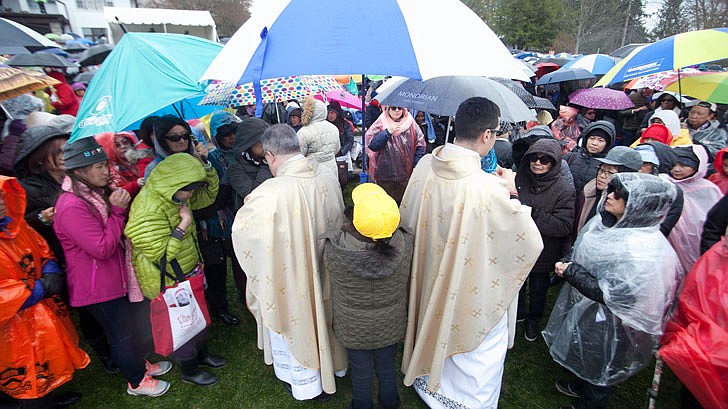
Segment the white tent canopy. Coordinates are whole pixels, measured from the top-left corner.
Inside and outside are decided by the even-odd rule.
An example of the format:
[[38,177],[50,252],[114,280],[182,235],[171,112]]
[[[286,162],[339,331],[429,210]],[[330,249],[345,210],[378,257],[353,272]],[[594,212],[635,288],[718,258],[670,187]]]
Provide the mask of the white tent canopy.
[[104,7],[105,17],[109,25],[111,37],[109,40],[115,43],[119,41],[124,32],[121,25],[129,32],[151,32],[187,34],[207,39],[213,41],[217,40],[216,25],[209,11],[182,10],[147,8],[128,8]]

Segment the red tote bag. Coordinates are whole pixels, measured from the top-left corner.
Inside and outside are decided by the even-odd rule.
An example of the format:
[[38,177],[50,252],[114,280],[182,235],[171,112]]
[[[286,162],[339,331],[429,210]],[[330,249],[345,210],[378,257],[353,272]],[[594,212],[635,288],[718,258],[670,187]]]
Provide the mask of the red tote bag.
[[[186,279],[176,259],[170,263],[175,271],[176,277],[166,274],[166,256],[160,260],[160,294],[150,303],[150,318],[155,352],[163,356],[168,356],[205,329],[211,322],[204,294],[204,276],[200,274]],[[165,275],[173,278],[178,282],[173,286],[165,287]]]

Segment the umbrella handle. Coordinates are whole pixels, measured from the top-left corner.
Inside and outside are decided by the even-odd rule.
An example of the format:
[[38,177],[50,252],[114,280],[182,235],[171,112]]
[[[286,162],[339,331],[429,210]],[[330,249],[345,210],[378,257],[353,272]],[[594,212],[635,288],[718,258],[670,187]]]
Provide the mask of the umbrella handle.
[[647,398],[645,406],[646,409],[655,409],[658,395],[661,378],[663,371],[663,366],[664,362],[658,351],[655,355],[656,360],[654,373],[652,383],[650,387],[647,391]]

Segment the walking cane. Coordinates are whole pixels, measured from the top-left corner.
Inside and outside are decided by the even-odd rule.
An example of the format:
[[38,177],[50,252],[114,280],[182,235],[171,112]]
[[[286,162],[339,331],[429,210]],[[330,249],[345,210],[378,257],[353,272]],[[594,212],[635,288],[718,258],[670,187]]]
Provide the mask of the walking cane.
[[645,407],[647,409],[655,409],[659,390],[660,382],[663,370],[663,366],[664,362],[658,351],[655,355],[656,360],[654,373],[651,386],[647,391],[647,399]]

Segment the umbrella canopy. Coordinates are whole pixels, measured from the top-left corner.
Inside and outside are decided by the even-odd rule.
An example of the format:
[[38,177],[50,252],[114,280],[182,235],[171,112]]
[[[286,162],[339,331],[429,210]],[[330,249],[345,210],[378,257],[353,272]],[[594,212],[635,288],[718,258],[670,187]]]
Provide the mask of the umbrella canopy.
[[[333,76],[323,75],[304,75],[261,80],[261,103],[279,102],[294,99],[302,99],[306,96],[316,94],[323,94],[332,90],[341,90],[342,86]],[[220,82],[209,85],[206,90],[207,94],[200,103],[206,105],[214,105],[236,107],[256,104],[256,96],[252,82],[238,86],[232,82]]]
[[20,67],[55,67],[59,68],[74,67],[76,66],[66,59],[54,54],[46,52],[37,52],[33,54],[19,54],[14,56],[6,62],[6,65]]
[[86,44],[81,42],[75,41],[70,41],[65,44],[63,48],[67,51],[71,53],[80,53],[88,49],[90,47]]
[[[417,79],[425,79],[445,75],[481,75],[528,80],[500,39],[476,14],[458,0],[427,1],[409,0],[372,0],[367,2],[367,8],[377,13],[363,13],[359,2],[334,0],[318,0],[314,7],[309,0],[290,0],[280,2],[256,13],[241,26],[200,79],[205,80],[222,80],[241,84],[265,79],[295,75],[369,73],[399,75]],[[478,51],[467,50],[471,44],[478,44]],[[291,39],[296,39],[296,47],[291,47]],[[355,21],[351,20],[352,16],[361,16]],[[449,50],[444,57],[443,50]]]
[[[361,110],[361,99],[358,97],[342,89],[328,91],[325,95],[326,100],[330,103],[330,102],[335,101],[339,103],[341,107],[354,109],[357,110]],[[316,97],[320,97],[317,94]]]
[[535,70],[535,75],[539,78],[548,73],[553,72],[559,69],[559,65],[552,63],[543,63],[543,62],[535,65],[536,71]]
[[98,71],[92,70],[94,71],[86,71],[78,74],[74,77],[72,82],[79,82],[88,85],[96,73]]
[[578,58],[568,62],[561,68],[582,68],[596,75],[602,75],[607,73],[616,63],[615,58],[602,54],[590,54]]
[[111,52],[113,49],[113,45],[107,44],[99,44],[88,48],[80,55],[79,60],[79,65],[83,66],[98,65],[102,63]]
[[492,80],[497,82],[503,85],[515,94],[530,108],[534,108],[536,105],[535,97],[530,93],[519,83],[509,79],[497,78],[491,78]]
[[471,97],[485,97],[499,106],[501,113],[501,120],[513,123],[535,119],[534,115],[518,96],[503,85],[490,79],[476,76],[449,76],[432,78],[423,82],[418,80],[410,79],[397,79],[395,83],[379,93],[381,105],[400,106],[437,115],[454,116],[460,104],[465,100]]
[[36,52],[45,52],[57,55],[64,58],[68,57],[68,52],[60,48],[47,48],[49,49],[40,50]]
[[542,85],[553,84],[568,81],[588,79],[592,79],[596,78],[593,74],[586,70],[577,68],[575,69],[561,67],[561,69],[544,75],[537,81],[536,85]]
[[103,132],[116,132],[128,129],[143,118],[171,106],[187,119],[204,116],[217,108],[211,107],[187,106],[179,106],[183,100],[196,98],[201,99],[204,95],[204,88],[196,81],[221,49],[220,45],[194,36],[156,33],[126,33],[97,72],[81,103],[71,141]]
[[607,88],[588,88],[586,89],[579,89],[569,95],[568,99],[570,104],[575,104],[583,107],[590,108],[608,110],[621,110],[635,107],[633,103],[629,97],[624,92]]
[[680,69],[687,66],[719,60],[728,57],[728,27],[711,29],[688,32],[675,35],[636,49],[612,68],[596,85],[601,85],[605,86],[617,82],[628,81],[634,78],[663,71],[674,69]]
[[555,64],[560,67],[564,65],[570,61],[570,59],[559,58],[551,57],[542,57],[534,62],[534,65],[538,67],[538,64],[545,63],[550,63]]
[[41,73],[33,71],[28,71],[7,67],[0,67],[0,100],[4,100],[51,86],[60,82],[51,77]]
[[[622,88],[629,89],[651,88],[657,91],[663,90],[666,85],[677,80],[678,76],[677,70],[670,70],[639,77],[634,79],[625,84]],[[686,68],[681,70],[680,71],[680,77],[682,78],[694,75],[700,75],[704,72],[693,68]]]
[[677,93],[681,88],[682,94],[691,96],[699,99],[705,101],[724,104],[728,104],[728,72],[715,72],[711,73],[703,73],[703,75],[698,75],[681,78],[679,85],[676,78],[663,89]]
[[516,60],[520,65],[522,71],[524,75],[528,76],[529,78],[537,75],[536,72],[537,68],[532,65],[520,59],[516,59]]
[[534,97],[535,101],[535,106],[531,107],[531,108],[539,110],[549,110],[556,111],[556,108],[551,101],[545,98],[539,97]]
[[51,47],[59,48],[57,44],[39,33],[19,23],[4,18],[0,18],[0,54],[19,54],[33,52]]

